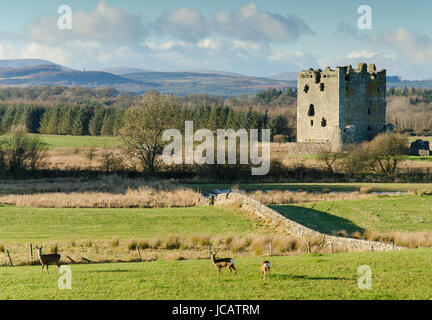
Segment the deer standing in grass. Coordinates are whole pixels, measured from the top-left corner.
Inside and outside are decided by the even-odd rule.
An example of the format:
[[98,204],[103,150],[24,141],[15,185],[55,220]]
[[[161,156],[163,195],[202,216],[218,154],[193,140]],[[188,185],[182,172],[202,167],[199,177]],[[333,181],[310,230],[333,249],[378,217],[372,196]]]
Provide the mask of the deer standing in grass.
[[231,275],[233,269],[236,275],[238,275],[234,263],[234,259],[230,258],[216,259],[216,256],[217,252],[213,253],[210,250],[211,258],[211,259],[213,263],[218,270],[218,274],[220,278],[221,274],[221,269],[226,267],[229,271],[229,275]]
[[270,273],[271,265],[269,261],[263,261],[261,265],[261,270],[263,274],[264,278],[263,278],[265,281],[267,277],[269,281],[270,279]]
[[54,264],[57,265],[58,271],[59,273],[60,267],[60,260],[61,256],[58,254],[52,254],[44,255],[42,252],[42,247],[36,247],[38,250],[38,257],[40,262],[42,266],[41,273],[43,273],[44,266],[46,266],[47,272],[49,273],[48,265],[50,264]]

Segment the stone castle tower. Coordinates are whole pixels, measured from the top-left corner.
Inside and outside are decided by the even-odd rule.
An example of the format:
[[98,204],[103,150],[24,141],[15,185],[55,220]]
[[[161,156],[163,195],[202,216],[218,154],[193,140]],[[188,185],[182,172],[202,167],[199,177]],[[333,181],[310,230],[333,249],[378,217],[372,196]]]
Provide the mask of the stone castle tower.
[[386,70],[377,71],[374,63],[369,66],[363,63],[358,65],[358,69],[354,69],[350,66],[344,67],[337,67],[335,71],[327,67],[324,71],[309,69],[300,73],[298,81],[297,134],[297,142],[330,142],[335,149],[339,149],[343,144],[355,143],[373,139],[377,134],[386,130]]

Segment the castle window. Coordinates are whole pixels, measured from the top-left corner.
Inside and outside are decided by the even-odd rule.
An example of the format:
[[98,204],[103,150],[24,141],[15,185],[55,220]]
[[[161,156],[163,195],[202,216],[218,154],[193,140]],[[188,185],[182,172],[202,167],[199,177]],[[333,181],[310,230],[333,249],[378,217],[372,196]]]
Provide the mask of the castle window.
[[369,131],[371,131],[372,129],[369,125],[367,129]]
[[371,108],[368,108],[368,115],[371,115]]
[[345,78],[346,81],[350,81],[350,76],[348,75],[346,75]]
[[311,104],[308,111],[308,116],[312,117],[313,116],[315,115],[315,109],[313,104]]
[[311,126],[315,125],[314,124],[313,120],[311,120]]
[[304,92],[307,93],[308,93],[309,89],[309,85],[307,83],[304,88]]
[[324,118],[322,118],[321,125],[322,127],[326,127],[327,125],[327,120]]
[[320,90],[323,91],[324,91],[325,87],[325,85],[326,84],[322,83],[320,85]]

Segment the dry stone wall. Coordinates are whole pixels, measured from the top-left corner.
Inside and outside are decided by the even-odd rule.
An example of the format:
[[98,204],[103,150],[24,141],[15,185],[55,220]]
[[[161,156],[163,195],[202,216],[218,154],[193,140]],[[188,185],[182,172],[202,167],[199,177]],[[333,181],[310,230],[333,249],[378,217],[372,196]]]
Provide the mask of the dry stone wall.
[[350,250],[367,251],[385,251],[397,249],[404,249],[400,247],[393,247],[393,245],[384,243],[350,238],[339,237],[327,235],[316,231],[291,220],[285,217],[274,210],[264,205],[258,201],[240,193],[231,193],[227,194],[220,194],[215,198],[214,205],[219,206],[228,206],[236,204],[240,204],[242,210],[252,213],[258,217],[265,220],[269,220],[275,225],[283,223],[287,234],[302,237],[323,237],[326,245],[330,245],[343,246]]

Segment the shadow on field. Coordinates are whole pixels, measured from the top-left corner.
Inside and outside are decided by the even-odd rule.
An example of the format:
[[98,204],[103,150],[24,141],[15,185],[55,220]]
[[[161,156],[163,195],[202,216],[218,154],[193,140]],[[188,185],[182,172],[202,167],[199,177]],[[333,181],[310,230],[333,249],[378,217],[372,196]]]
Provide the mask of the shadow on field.
[[283,280],[297,279],[306,280],[356,280],[352,278],[340,277],[327,277],[325,276],[321,277],[302,275],[298,275],[278,274],[272,274],[271,277],[272,279]]
[[[355,224],[351,221],[340,217],[329,214],[329,213],[311,208],[307,208],[289,205],[270,206],[275,210],[287,218],[307,227],[316,231],[327,234],[332,235],[336,232],[344,230],[349,234],[356,232],[363,234],[365,230]],[[327,210],[330,211],[331,207]]]

